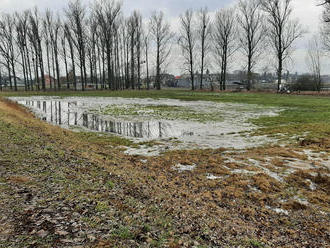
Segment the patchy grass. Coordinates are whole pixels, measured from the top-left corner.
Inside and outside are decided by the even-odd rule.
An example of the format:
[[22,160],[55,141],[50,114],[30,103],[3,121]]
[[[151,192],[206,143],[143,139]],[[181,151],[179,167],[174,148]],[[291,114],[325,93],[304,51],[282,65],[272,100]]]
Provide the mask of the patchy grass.
[[186,120],[202,122],[217,121],[222,121],[223,117],[217,111],[211,112],[197,111],[188,107],[177,106],[161,105],[140,105],[113,105],[102,108],[99,111],[104,115],[109,115],[113,117],[120,117],[122,118],[136,116],[142,117],[162,119],[169,120]]
[[93,132],[89,132],[83,131],[85,132],[78,132],[76,135],[80,137],[82,139],[87,141],[88,142],[93,143],[97,143],[98,145],[102,145],[106,146],[110,149],[113,147],[118,147],[122,146],[127,147],[135,147],[139,146],[132,141],[128,139],[119,136],[108,134],[102,134]]
[[133,239],[134,238],[134,234],[129,230],[129,228],[122,226],[112,232],[112,238],[117,238],[127,240]]

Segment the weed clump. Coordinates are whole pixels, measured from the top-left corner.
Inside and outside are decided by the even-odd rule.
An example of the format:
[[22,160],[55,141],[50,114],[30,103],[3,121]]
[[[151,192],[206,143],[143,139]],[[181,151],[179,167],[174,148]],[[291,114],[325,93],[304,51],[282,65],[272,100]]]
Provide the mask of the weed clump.
[[281,184],[271,177],[270,176],[263,173],[261,173],[254,175],[252,178],[254,182],[254,186],[255,186],[265,193],[278,192],[281,190]]

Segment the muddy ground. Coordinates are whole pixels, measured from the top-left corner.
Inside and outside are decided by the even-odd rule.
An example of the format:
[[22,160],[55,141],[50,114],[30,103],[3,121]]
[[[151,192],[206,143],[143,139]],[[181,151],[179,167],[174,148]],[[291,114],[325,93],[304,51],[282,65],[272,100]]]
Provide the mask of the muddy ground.
[[150,157],[126,155],[122,148],[122,140],[109,136],[99,136],[93,133],[76,133],[47,124],[35,118],[30,112],[14,103],[1,99],[0,106],[0,247],[328,247],[330,240],[329,226],[330,214],[330,174],[329,165],[330,139],[299,140],[294,144],[268,146],[237,151],[233,149],[218,149],[169,151],[160,156]]

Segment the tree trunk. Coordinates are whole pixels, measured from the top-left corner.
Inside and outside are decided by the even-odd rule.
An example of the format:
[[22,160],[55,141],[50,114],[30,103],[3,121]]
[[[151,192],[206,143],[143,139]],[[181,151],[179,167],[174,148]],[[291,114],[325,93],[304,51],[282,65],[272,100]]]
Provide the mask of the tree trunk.
[[28,49],[27,48],[27,52],[26,54],[27,58],[27,62],[29,74],[30,82],[31,85],[30,85],[32,92],[34,89],[34,88],[32,76],[31,63]]
[[[190,47],[189,51],[190,49],[190,71],[191,77],[192,91],[196,90],[195,89],[194,80],[194,72],[193,61],[193,57],[192,50]],[[191,47],[190,43],[189,46]]]
[[67,89],[70,89],[70,87],[68,75],[68,68],[67,57],[65,43],[65,39],[63,39],[62,44],[64,56],[64,60],[65,68],[66,75]]
[[248,65],[247,78],[248,82],[247,86],[247,90],[250,91],[252,86],[252,57],[251,52],[248,56]]
[[48,75],[50,76],[50,80],[51,84],[54,83],[53,85],[55,90],[57,90],[57,86],[55,81],[52,80],[56,78],[55,73],[56,75],[55,70],[55,60],[54,49],[51,49],[51,53],[52,67],[52,75]]
[[106,76],[105,67],[105,52],[103,44],[102,46],[102,89],[106,89],[107,88],[106,85],[105,74]]
[[282,78],[283,64],[282,56],[280,53],[278,56],[278,84],[277,88],[278,92],[280,91],[280,87],[282,82]]
[[49,44],[47,40],[46,45],[46,52],[47,62],[48,74],[50,78],[50,89],[52,89],[52,83],[51,78],[50,74],[51,76],[50,69],[50,65],[49,50]]
[[29,90],[28,89],[27,75],[26,70],[25,57],[24,46],[21,50],[21,51],[22,67],[24,79],[25,91]]
[[107,74],[108,80],[107,78],[108,88],[111,89],[111,52],[110,43],[109,45],[107,41],[106,49],[107,65]]
[[131,40],[131,87],[134,91],[135,87],[135,63],[134,59],[135,61],[134,54],[134,33],[132,33]]
[[57,43],[54,47],[55,62],[56,70],[56,75],[58,88],[59,90],[61,89],[60,76],[59,62],[58,57],[58,50]]
[[10,87],[11,91],[13,89],[12,84],[11,69],[9,59],[9,57],[7,63],[8,75]]
[[156,84],[157,90],[161,90],[161,84],[160,80],[161,82],[160,75],[160,48],[158,44],[157,49],[157,55],[156,68],[157,66],[156,71]]
[[147,90],[150,90],[150,86],[149,73],[149,68],[148,53],[148,46],[146,46],[146,66],[147,80]]
[[69,42],[70,52],[72,67],[73,80],[74,86],[74,90],[77,91],[77,81],[75,67],[74,54],[72,41],[71,40],[67,41]]
[[202,42],[202,50],[201,59],[202,57],[201,62],[201,73],[200,86],[200,90],[204,89],[203,88],[203,84],[204,68],[205,50],[204,48],[205,44],[205,40],[203,37]]
[[12,69],[14,80],[14,90],[17,91],[18,90],[17,85],[17,80],[15,67],[14,60],[12,60]]

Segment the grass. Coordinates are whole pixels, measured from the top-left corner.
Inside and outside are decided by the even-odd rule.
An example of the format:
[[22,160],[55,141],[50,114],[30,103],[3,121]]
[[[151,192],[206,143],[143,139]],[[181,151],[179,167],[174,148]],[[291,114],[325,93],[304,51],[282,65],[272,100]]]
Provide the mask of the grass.
[[[110,148],[113,146],[118,147],[122,146],[129,147],[137,147],[137,143],[136,145],[133,141],[114,135],[100,135],[99,133],[89,132],[83,131],[85,132],[78,132],[77,135],[88,142],[94,143],[98,143],[100,145],[104,145],[109,147]],[[110,144],[111,146],[108,145]]]
[[186,120],[202,122],[213,121],[220,121],[224,118],[216,112],[211,113],[202,111],[197,111],[188,107],[175,106],[163,105],[148,105],[137,104],[133,105],[110,105],[95,111],[100,111],[104,115],[109,115],[113,117],[119,117],[123,118],[127,117],[130,118],[133,116],[145,117],[149,119],[152,118],[162,119],[169,120]]
[[115,187],[115,183],[112,181],[110,179],[107,183],[107,186],[111,189],[113,189]]
[[[47,238],[41,239],[30,231],[36,228],[47,228],[36,224],[47,215],[40,210],[44,209],[51,210],[52,220],[61,217],[56,225],[69,225],[65,230],[72,230],[76,222],[84,235],[95,233],[96,243],[91,243],[87,240],[80,244],[84,247],[144,247],[148,241],[150,246],[169,247],[199,247],[281,247],[284,239],[288,247],[298,246],[323,247],[328,243],[328,218],[322,212],[329,213],[329,171],[324,168],[307,169],[303,172],[297,172],[283,178],[284,182],[280,182],[262,173],[254,175],[230,174],[231,169],[247,169],[255,166],[246,163],[248,158],[255,158],[262,163],[263,158],[277,158],[283,161],[290,158],[307,159],[298,153],[304,149],[291,144],[286,147],[263,147],[248,150],[242,153],[231,152],[221,149],[214,150],[172,151],[161,156],[149,158],[144,163],[140,162],[145,157],[124,155],[117,146],[126,145],[126,140],[86,133],[76,133],[53,126],[34,118],[32,114],[16,104],[0,99],[0,220],[0,247],[29,247],[37,245],[41,247],[65,246],[50,226],[47,230],[50,234]],[[282,96],[267,94],[227,94],[174,91],[172,96],[193,99],[202,98],[215,101],[260,103],[266,106],[291,106],[300,110],[300,118],[304,118],[303,111],[308,109],[313,113],[311,106],[320,106],[320,111],[328,112],[328,98],[287,96]],[[271,120],[265,120],[259,124],[266,128],[275,128],[280,122],[282,127],[291,128],[292,123],[282,116],[279,121],[266,125]],[[178,163],[187,164],[196,164],[196,169],[192,172],[178,173],[171,168]],[[290,200],[296,195],[309,201],[310,205],[305,209]],[[265,207],[289,209],[290,215],[284,217]],[[206,180],[206,172],[223,177],[218,180]],[[321,123],[322,118],[317,118],[319,114],[317,109],[312,123]],[[312,191],[306,178],[316,184],[316,190]],[[1,235],[9,230],[8,240],[3,241]],[[30,204],[28,200],[30,193],[37,200]],[[235,162],[225,163],[226,157],[232,157]],[[78,233],[70,232],[71,238],[78,238]],[[316,134],[316,130],[310,127],[308,132]],[[326,137],[326,132],[321,130],[320,137]],[[273,171],[279,167],[269,165]],[[33,203],[35,208],[26,210]],[[150,94],[166,95],[166,92]],[[287,169],[286,161],[282,166]],[[249,186],[258,189],[253,191]],[[131,92],[121,94],[137,94]],[[280,199],[288,200],[280,203]]]

